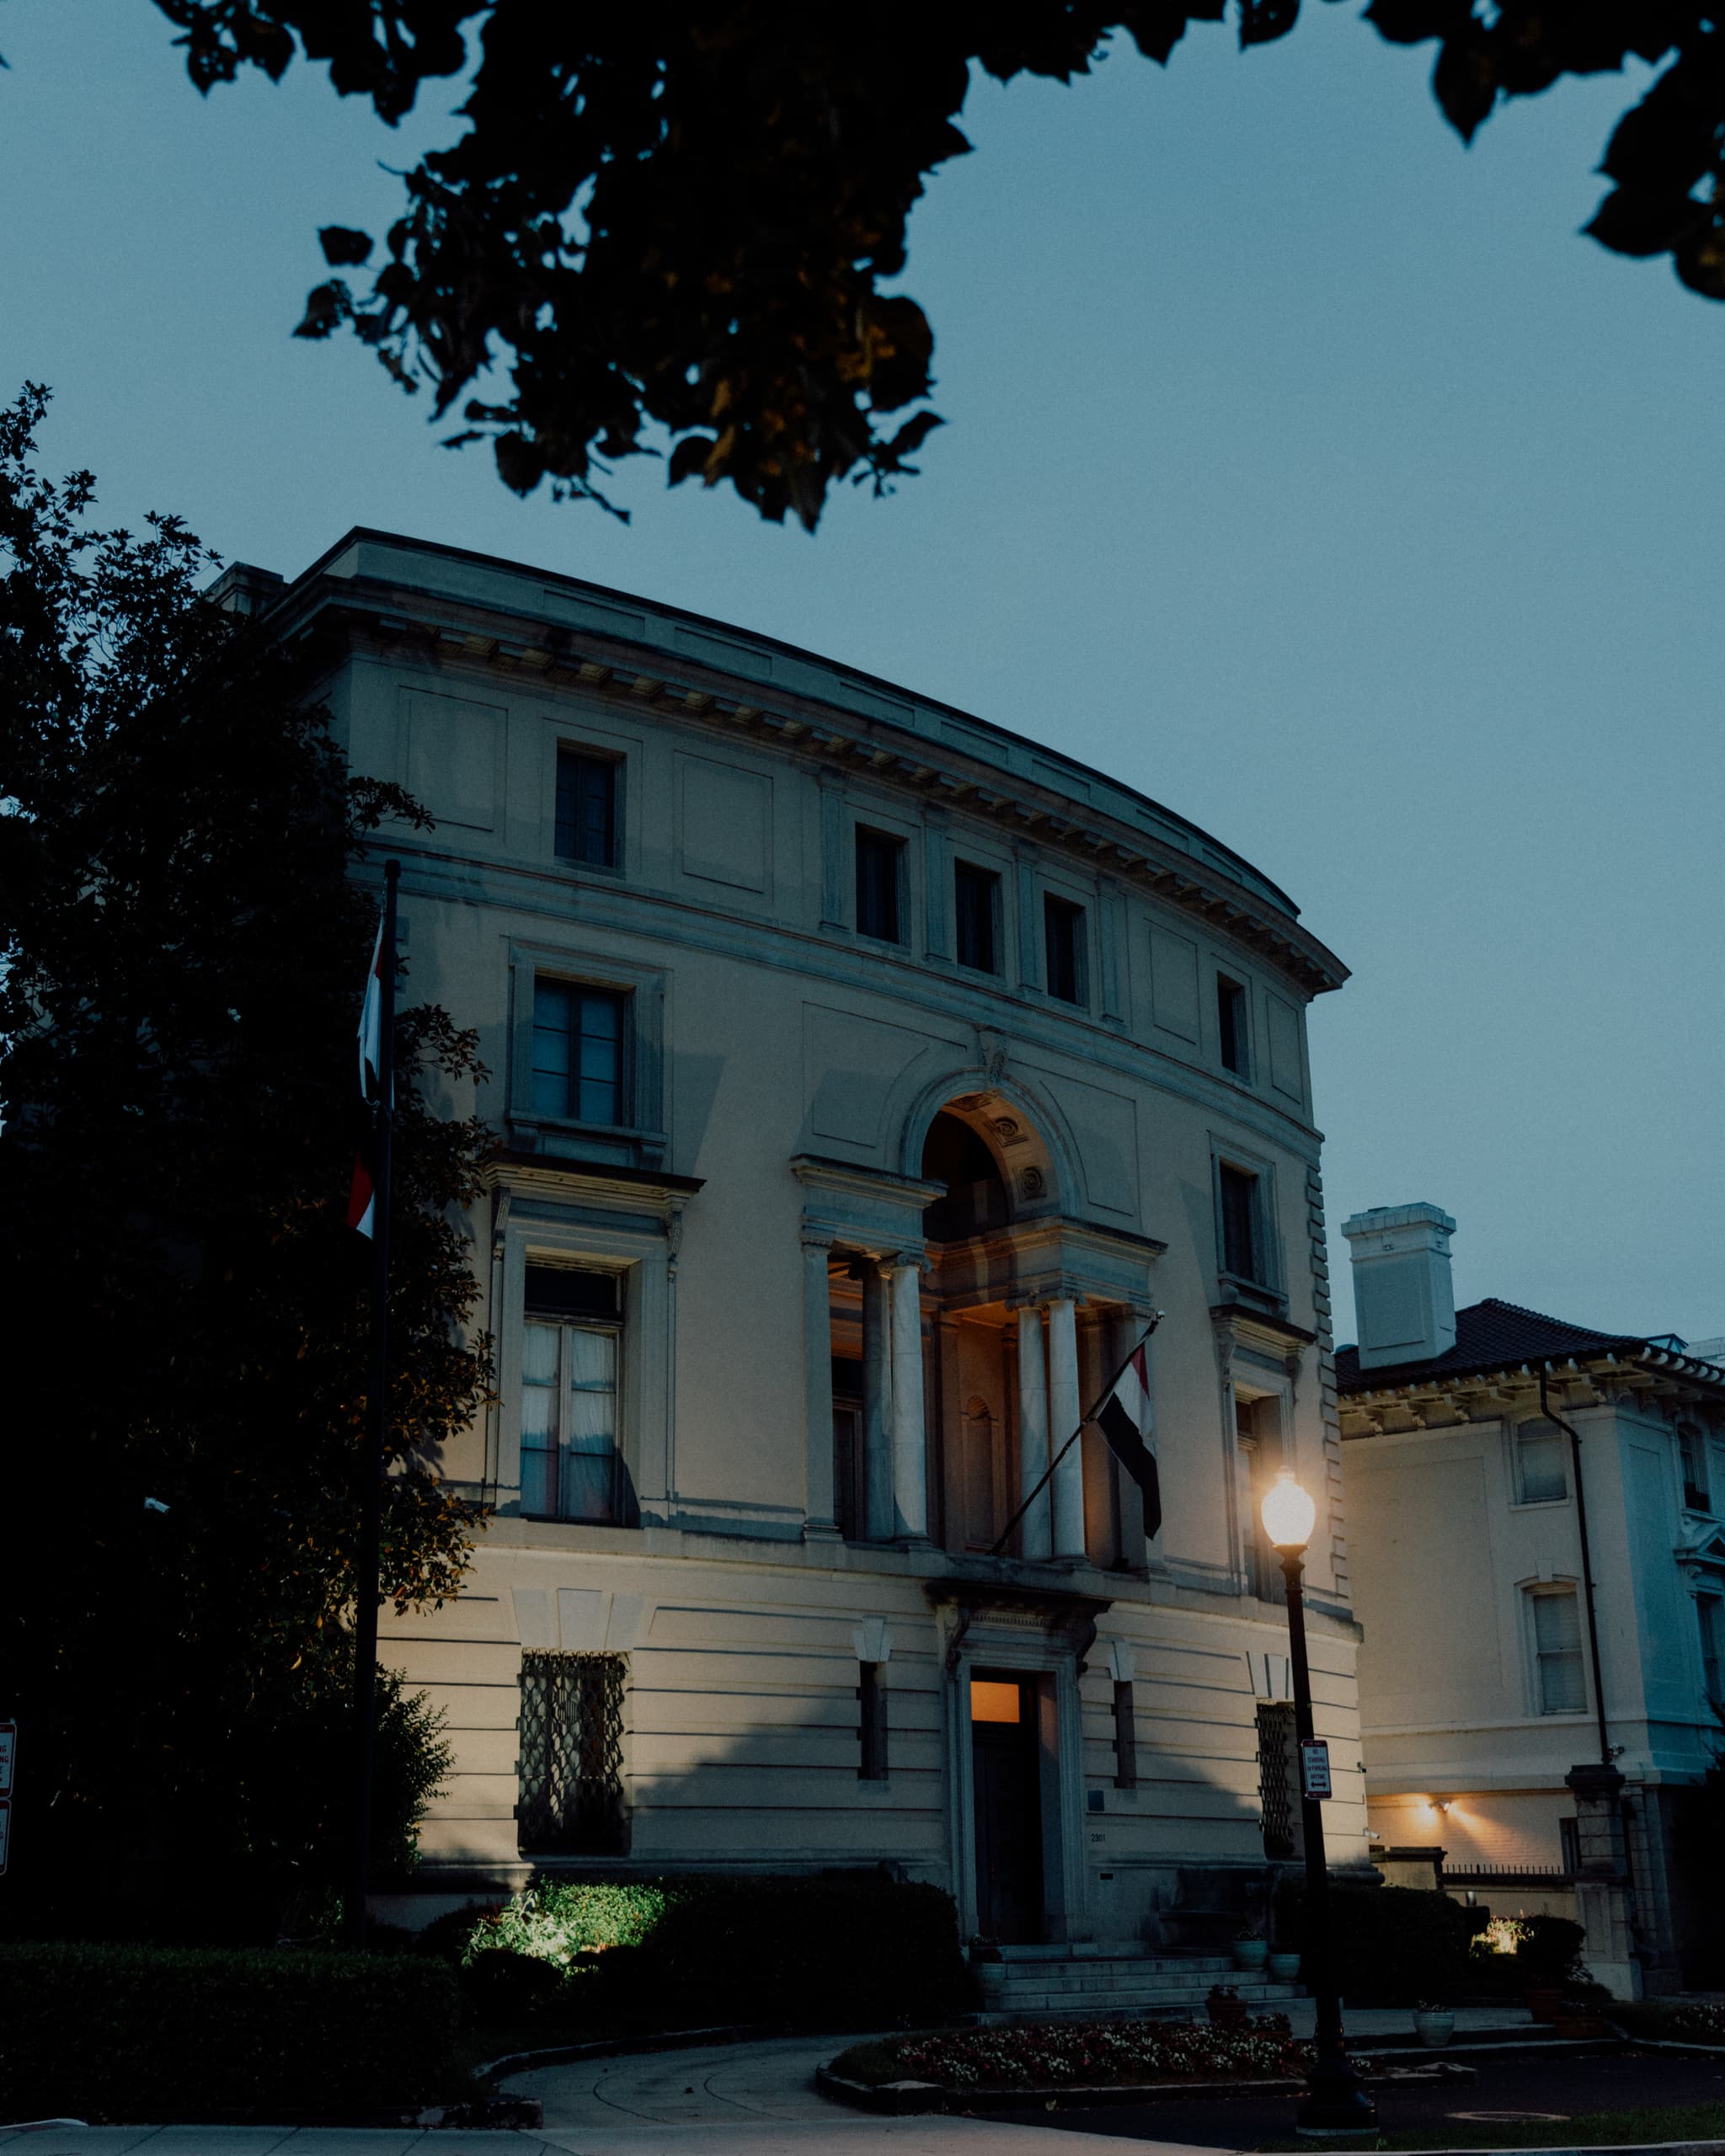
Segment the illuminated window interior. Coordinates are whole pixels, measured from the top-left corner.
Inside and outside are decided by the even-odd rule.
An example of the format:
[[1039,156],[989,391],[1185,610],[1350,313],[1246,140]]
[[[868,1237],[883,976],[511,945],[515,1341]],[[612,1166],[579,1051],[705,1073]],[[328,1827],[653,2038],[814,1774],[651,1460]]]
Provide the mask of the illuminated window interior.
[[972,1721],[976,1722],[1017,1724],[1022,1719],[1021,1688],[1016,1682],[973,1678],[970,1689]]

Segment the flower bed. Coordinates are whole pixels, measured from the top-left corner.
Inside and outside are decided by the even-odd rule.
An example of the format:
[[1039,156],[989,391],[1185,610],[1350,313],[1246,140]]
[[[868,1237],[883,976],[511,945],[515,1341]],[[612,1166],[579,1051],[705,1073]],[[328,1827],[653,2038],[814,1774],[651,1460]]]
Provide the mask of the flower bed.
[[1685,2004],[1670,2012],[1661,2033],[1674,2040],[1699,2043],[1725,2044],[1725,2005],[1712,2004]]
[[1286,2016],[1270,2013],[1234,2028],[1136,2022],[1069,2023],[932,2033],[854,2047],[833,2062],[834,2074],[878,2084],[919,2080],[948,2089],[1043,2088],[1190,2081],[1258,2080],[1303,2076],[1311,2061],[1311,2045],[1293,2039]]

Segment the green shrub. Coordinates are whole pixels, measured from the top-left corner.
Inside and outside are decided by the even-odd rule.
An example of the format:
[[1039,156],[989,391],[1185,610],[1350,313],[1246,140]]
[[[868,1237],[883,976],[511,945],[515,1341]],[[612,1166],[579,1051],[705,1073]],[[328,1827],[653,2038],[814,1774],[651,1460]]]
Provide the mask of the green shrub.
[[1513,1959],[1528,1985],[1561,1986],[1577,1977],[1586,1935],[1580,1924],[1550,1914],[1536,1914],[1517,1919],[1518,1940]]
[[[1346,2001],[1358,2006],[1411,2005],[1422,1999],[1453,2001],[1458,1995],[1483,1988],[1469,1951],[1473,1928],[1471,1912],[1441,1892],[1416,1888],[1332,1885],[1329,1894],[1332,1961],[1339,1989]],[[1303,1880],[1284,1882],[1277,1901],[1278,1940],[1303,1948],[1306,1896]]]
[[954,1906],[938,1889],[873,1876],[806,1879],[684,1876],[633,1882],[553,1881],[530,1889],[474,1924],[462,1958],[470,1965],[499,1951],[535,1957],[565,1971],[591,1971],[579,1993],[583,2020],[652,2019],[663,2025],[743,2020],[786,2020],[808,2025],[935,2020],[968,2003],[969,1978],[958,1945]]
[[446,1967],[420,1956],[96,1945],[7,1944],[0,1946],[0,2117],[60,2114],[121,2121],[259,2119],[271,2121],[417,2106],[449,2093],[459,2009],[455,1978]]

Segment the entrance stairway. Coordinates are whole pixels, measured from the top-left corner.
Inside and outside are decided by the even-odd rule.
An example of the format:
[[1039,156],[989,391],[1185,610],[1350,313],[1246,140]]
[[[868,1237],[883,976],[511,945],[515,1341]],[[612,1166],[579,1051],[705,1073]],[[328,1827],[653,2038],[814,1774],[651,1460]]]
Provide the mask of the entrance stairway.
[[1170,1954],[1122,1942],[1082,1942],[1055,1945],[1007,1945],[998,1950],[1001,1958],[973,1962],[980,1992],[980,2022],[998,2025],[1063,2019],[1100,2020],[1162,2015],[1172,2019],[1203,2018],[1207,1994],[1217,1984],[1231,1987],[1249,2013],[1271,2012],[1306,1994],[1301,1985],[1236,1969],[1229,1955]]

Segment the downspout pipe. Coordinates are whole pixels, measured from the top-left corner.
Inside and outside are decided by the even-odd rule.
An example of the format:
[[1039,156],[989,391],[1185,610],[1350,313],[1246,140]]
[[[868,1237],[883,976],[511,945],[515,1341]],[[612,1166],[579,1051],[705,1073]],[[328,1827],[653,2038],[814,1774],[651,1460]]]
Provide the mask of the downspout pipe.
[[1539,1370],[1539,1395],[1542,1415],[1565,1432],[1570,1441],[1575,1485],[1580,1552],[1601,1765],[1609,1768],[1612,1761],[1602,1682],[1598,1624],[1579,1435],[1572,1424],[1557,1414],[1550,1403],[1547,1387],[1551,1362],[1541,1362]]

